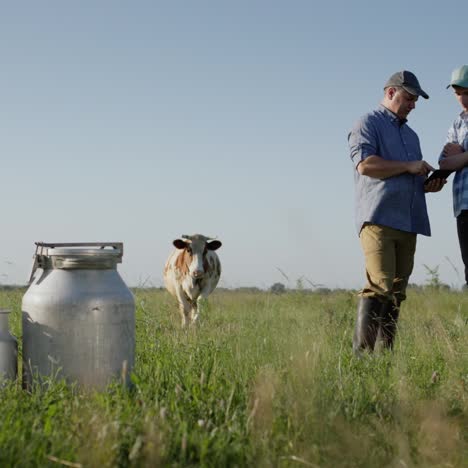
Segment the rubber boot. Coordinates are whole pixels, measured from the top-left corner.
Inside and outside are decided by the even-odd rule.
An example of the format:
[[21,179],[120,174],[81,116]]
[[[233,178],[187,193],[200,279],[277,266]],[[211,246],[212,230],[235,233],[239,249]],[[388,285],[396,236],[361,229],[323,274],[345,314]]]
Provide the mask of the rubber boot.
[[381,314],[381,331],[382,344],[384,348],[389,349],[393,349],[394,340],[397,332],[397,325],[399,314],[399,304],[395,305],[392,301],[387,301],[382,305]]
[[379,324],[381,313],[382,303],[376,297],[361,297],[358,304],[356,325],[353,340],[353,350],[357,355],[362,350],[367,349],[373,352],[379,328]]

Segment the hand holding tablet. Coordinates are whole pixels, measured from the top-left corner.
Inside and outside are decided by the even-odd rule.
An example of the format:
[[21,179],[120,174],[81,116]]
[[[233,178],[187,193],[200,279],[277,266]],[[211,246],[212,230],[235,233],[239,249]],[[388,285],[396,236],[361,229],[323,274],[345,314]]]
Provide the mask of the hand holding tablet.
[[455,171],[449,170],[445,170],[439,169],[432,172],[432,174],[424,181],[424,185],[426,185],[431,181],[437,179],[447,179],[448,176]]

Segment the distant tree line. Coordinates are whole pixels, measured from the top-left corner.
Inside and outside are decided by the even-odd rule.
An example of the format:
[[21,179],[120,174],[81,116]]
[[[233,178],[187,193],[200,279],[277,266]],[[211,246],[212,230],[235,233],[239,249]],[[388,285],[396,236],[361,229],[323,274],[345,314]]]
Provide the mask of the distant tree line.
[[24,291],[27,287],[28,286],[20,285],[13,285],[7,284],[9,285],[0,284],[0,290],[4,290],[6,291],[11,290],[9,291],[15,290],[19,290],[24,289]]
[[[349,289],[341,288],[318,287],[312,288],[303,287],[289,288],[284,284],[280,282],[275,282],[267,290],[254,286],[245,286],[233,288],[218,287],[214,292],[230,292],[257,293],[268,292],[274,294],[280,295],[285,293],[289,293],[318,294],[324,295],[333,293],[350,291]],[[449,291],[456,289],[447,284],[442,282],[436,277],[422,285],[410,283],[407,288],[418,291],[433,290]],[[0,291],[26,290],[28,286],[22,285],[10,285],[0,284]],[[158,291],[164,291],[166,287],[160,286],[140,287],[132,287],[129,289],[136,290],[143,289],[147,291],[153,290]]]

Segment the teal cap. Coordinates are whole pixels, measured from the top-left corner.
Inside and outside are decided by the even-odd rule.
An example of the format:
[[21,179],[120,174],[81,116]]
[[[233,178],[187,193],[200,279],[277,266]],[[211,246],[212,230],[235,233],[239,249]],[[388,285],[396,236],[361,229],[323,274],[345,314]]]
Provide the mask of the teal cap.
[[458,86],[466,88],[468,88],[468,65],[464,65],[459,68],[455,69],[452,73],[451,80],[450,84],[446,87],[448,88],[451,86]]

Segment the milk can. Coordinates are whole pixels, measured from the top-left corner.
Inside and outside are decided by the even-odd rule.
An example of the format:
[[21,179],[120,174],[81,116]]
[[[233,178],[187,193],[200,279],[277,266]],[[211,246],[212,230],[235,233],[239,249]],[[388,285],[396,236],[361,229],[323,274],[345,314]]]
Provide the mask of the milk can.
[[69,243],[51,244],[41,242],[37,244],[29,287],[22,299],[23,355],[23,385],[29,388],[34,378],[43,376],[64,377],[69,382],[76,382],[82,386],[102,389],[113,379],[122,379],[127,385],[134,361],[135,337],[135,306],[133,296],[117,271],[117,263],[121,263],[123,254],[123,243]]
[[0,382],[5,379],[15,380],[17,375],[17,340],[10,334],[8,324],[8,316],[11,310],[4,309],[0,309]]

